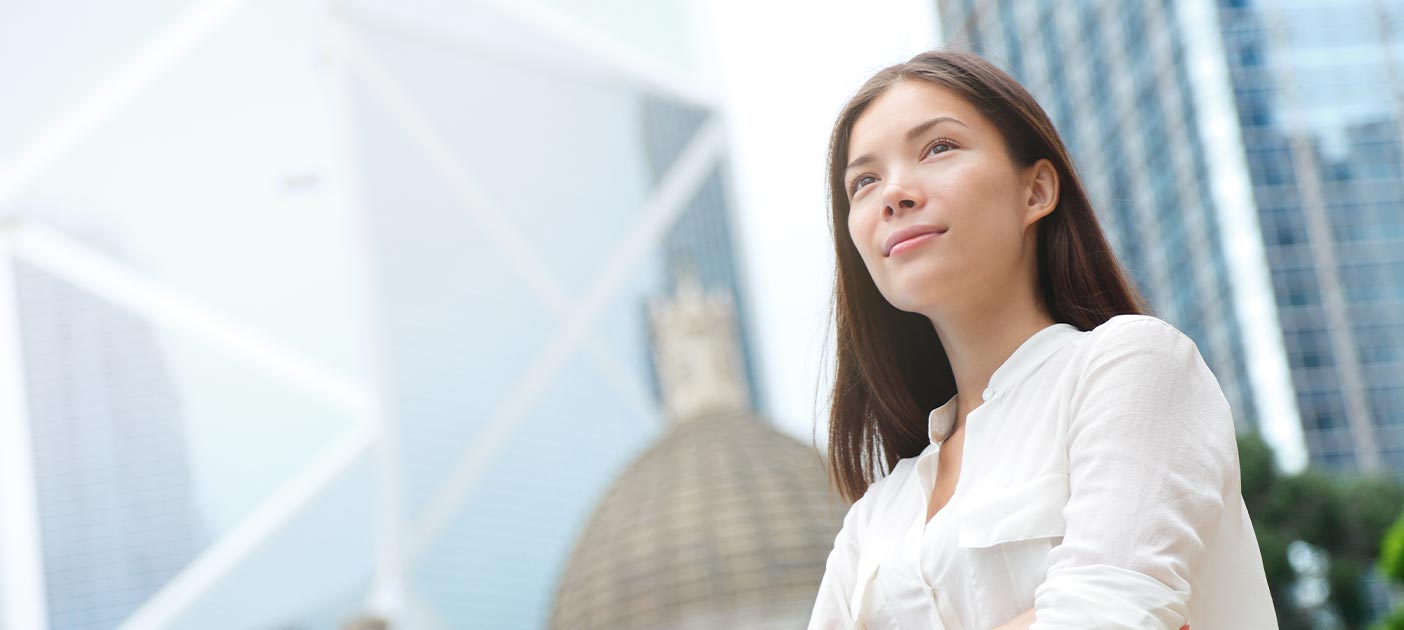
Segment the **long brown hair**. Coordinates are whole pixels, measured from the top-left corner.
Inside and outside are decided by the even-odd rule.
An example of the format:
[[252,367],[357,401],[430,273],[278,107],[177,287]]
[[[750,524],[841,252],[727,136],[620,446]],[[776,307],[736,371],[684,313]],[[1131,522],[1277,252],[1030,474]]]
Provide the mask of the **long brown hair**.
[[864,83],[839,113],[830,140],[827,171],[836,263],[833,306],[836,328],[835,374],[829,409],[829,470],[843,499],[854,503],[876,479],[875,465],[881,460],[889,473],[900,459],[918,455],[929,443],[926,415],[957,392],[949,361],[931,322],[920,314],[898,310],[880,294],[849,235],[847,224],[850,207],[843,181],[852,125],[870,103],[892,85],[905,78],[927,81],[953,91],[977,108],[1000,132],[1010,157],[1021,166],[1030,166],[1043,157],[1051,161],[1061,182],[1056,208],[1040,220],[1037,227],[1038,293],[1054,320],[1088,331],[1117,314],[1146,313],[1149,309],[1108,244],[1068,152],[1044,110],[1016,80],[985,59],[968,52],[938,49],[919,54],[907,61],[884,68]]

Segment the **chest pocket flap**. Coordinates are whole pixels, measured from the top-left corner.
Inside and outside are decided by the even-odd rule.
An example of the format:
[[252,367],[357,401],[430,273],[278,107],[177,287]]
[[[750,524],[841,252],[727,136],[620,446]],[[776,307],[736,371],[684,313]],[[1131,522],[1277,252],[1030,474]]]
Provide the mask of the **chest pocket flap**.
[[874,595],[870,592],[876,588],[873,583],[880,564],[887,561],[892,550],[893,538],[888,532],[876,528],[868,531],[861,545],[855,575],[854,590],[850,599],[850,611],[854,616],[855,621],[861,622],[868,612]]
[[996,491],[964,508],[958,532],[958,546],[964,548],[986,547],[1013,541],[1049,537],[1060,537],[1065,533],[1066,525],[1062,512],[1069,498],[1068,474],[1061,472],[1050,472]]

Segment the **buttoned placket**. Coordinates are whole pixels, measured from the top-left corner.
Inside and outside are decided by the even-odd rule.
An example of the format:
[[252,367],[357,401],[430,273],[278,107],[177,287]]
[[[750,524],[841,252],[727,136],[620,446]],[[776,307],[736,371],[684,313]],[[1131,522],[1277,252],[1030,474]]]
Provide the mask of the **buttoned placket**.
[[[965,464],[979,459],[981,429],[971,429],[972,424],[967,423],[961,470],[950,500],[930,521],[925,520],[925,513],[930,507],[930,497],[935,481],[935,466],[941,444],[948,438],[954,422],[956,397],[953,397],[928,415],[928,434],[931,444],[915,462],[919,486],[924,495],[920,504],[923,508],[916,518],[922,518],[918,528],[909,528],[907,532],[915,532],[918,540],[911,541],[912,535],[904,536],[904,543],[918,545],[917,554],[896,554],[916,561],[915,570],[924,590],[921,598],[927,603],[919,610],[893,610],[902,619],[900,625],[945,627],[941,617],[956,619],[950,600],[932,582],[926,571],[925,557],[927,550],[925,539],[935,518],[943,518],[946,511],[957,506],[965,476],[964,471],[973,467]],[[1017,383],[1080,330],[1068,324],[1055,324],[1038,331],[1017,348],[993,374],[989,385],[981,392],[982,404],[967,413],[967,420],[984,415],[987,405]],[[857,588],[852,597],[851,608],[860,619],[866,610],[867,592],[874,585],[873,578],[882,579],[878,568],[893,561],[892,556],[875,559],[865,572],[860,564]],[[938,420],[946,424],[939,433],[934,430]],[[910,567],[888,566],[898,572]],[[894,586],[901,589],[900,580]]]
[[[912,564],[903,568],[917,575],[924,590],[922,597],[926,604],[921,611],[904,611],[921,619],[907,619],[908,623],[920,622],[922,626],[944,628],[937,606],[947,595],[933,584],[932,576],[927,573],[927,556],[932,546],[926,544],[934,522],[945,517],[947,512],[955,505],[960,492],[960,477],[950,499],[930,520],[926,520],[926,514],[930,509],[930,497],[934,487],[941,446],[948,437],[953,426],[954,406],[957,398],[953,396],[948,402],[930,413],[928,417],[928,435],[932,442],[916,462],[918,486],[924,498],[920,503],[921,509],[916,518],[922,519],[918,527],[909,528],[907,539],[904,543],[909,549],[915,547],[916,553],[906,556],[912,559]],[[970,440],[967,432],[967,445]]]
[[[946,628],[945,619],[958,619],[947,593],[933,584],[933,577],[927,573],[927,555],[936,547],[927,544],[927,539],[932,533],[932,524],[947,517],[949,511],[957,508],[961,494],[963,471],[967,469],[970,455],[977,452],[980,430],[971,431],[971,425],[967,423],[961,470],[951,497],[929,521],[923,520],[919,527],[909,528],[904,545],[916,548],[916,553],[904,555],[913,563],[894,570],[913,572],[920,581],[923,592],[919,595],[925,605],[917,609],[901,609],[893,611],[903,626]],[[932,443],[916,462],[918,485],[923,495],[922,510],[916,517],[924,519],[930,508],[930,496],[934,487],[940,447],[949,436],[949,427],[942,433],[930,429],[953,421],[955,397],[934,411],[929,418],[929,434],[932,438]],[[967,414],[967,420],[979,416],[984,404]],[[908,597],[917,595],[907,590]],[[938,418],[937,413],[948,414]],[[934,438],[941,433],[941,439]]]
[[948,439],[956,421],[958,394],[928,414],[928,436],[932,442],[916,463],[918,484],[923,495],[920,527],[916,529],[916,541],[906,541],[917,545],[917,553],[910,555],[916,559],[915,570],[928,595],[927,624],[940,623],[940,608],[950,609],[951,604],[927,573],[926,555],[931,547],[926,540],[936,519],[945,517],[948,510],[956,508],[964,485],[968,485],[965,471],[976,469],[980,451],[981,422],[971,422],[972,418],[982,417],[994,400],[1024,378],[1080,331],[1069,324],[1057,323],[1044,328],[1025,340],[992,374],[989,385],[981,393],[982,404],[967,413],[961,466],[952,495],[945,505],[928,521],[925,516],[930,510],[930,499],[936,480],[941,445]]

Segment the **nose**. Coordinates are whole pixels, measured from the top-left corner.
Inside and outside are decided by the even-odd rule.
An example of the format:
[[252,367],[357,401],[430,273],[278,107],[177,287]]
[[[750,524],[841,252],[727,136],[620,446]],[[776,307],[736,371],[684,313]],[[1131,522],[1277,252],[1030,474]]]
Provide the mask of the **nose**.
[[[915,201],[911,199],[902,199],[897,202],[896,206],[905,209],[915,207]],[[885,216],[890,217],[895,216],[896,212],[893,204],[890,203],[885,206]]]
[[904,211],[919,206],[920,197],[914,189],[910,189],[904,184],[894,178],[889,180],[883,193],[884,217],[889,218],[896,216],[900,211]]

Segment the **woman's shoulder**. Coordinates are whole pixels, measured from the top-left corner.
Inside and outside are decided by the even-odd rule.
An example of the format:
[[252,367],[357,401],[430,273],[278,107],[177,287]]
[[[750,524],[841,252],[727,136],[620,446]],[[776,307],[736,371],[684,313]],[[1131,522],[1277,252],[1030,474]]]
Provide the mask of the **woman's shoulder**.
[[1153,315],[1143,314],[1119,314],[1110,318],[1085,334],[1086,350],[1093,354],[1141,349],[1163,352],[1183,351],[1197,348],[1193,340],[1169,322]]
[[1148,314],[1119,314],[1111,317],[1090,331],[1093,335],[1105,336],[1110,335],[1124,335],[1129,332],[1133,333],[1148,328],[1157,328],[1161,330],[1167,330],[1179,333],[1178,329],[1168,322],[1156,316]]
[[1223,396],[1218,381],[1193,339],[1166,321],[1152,315],[1125,314],[1112,317],[1084,335],[1084,347],[1076,371],[1077,395],[1089,396],[1093,392],[1116,392],[1124,396],[1143,389],[1159,391],[1174,390],[1186,395],[1195,395],[1215,402]]
[[[1233,427],[1231,410],[1216,376],[1205,360],[1194,340],[1165,320],[1150,315],[1128,314],[1114,316],[1087,333],[1085,352],[1078,370],[1074,398],[1078,409],[1098,408],[1118,418],[1133,416],[1140,407],[1145,418],[1160,418],[1168,413],[1166,400],[1173,398],[1194,409],[1182,414],[1185,420],[1219,425],[1226,417],[1229,430]],[[1094,403],[1088,399],[1105,399],[1113,402]]]

